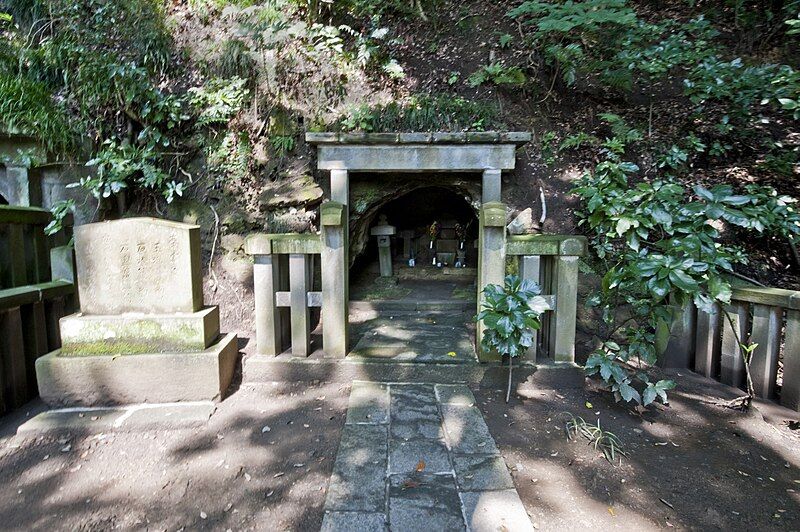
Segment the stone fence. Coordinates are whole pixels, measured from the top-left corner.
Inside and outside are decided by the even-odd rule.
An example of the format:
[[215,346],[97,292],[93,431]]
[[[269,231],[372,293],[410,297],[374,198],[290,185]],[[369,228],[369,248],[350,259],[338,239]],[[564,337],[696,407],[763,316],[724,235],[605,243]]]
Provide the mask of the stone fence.
[[554,361],[572,363],[575,359],[575,339],[577,306],[578,264],[579,258],[586,254],[587,244],[585,237],[566,235],[512,235],[507,237],[506,254],[516,260],[521,278],[535,281],[542,289],[542,293],[551,305],[551,311],[542,316],[542,327],[533,345],[528,352],[528,360],[533,362],[542,357],[550,358]]
[[757,344],[751,356],[750,368],[756,396],[767,399],[774,399],[779,395],[781,404],[794,410],[800,411],[800,292],[773,288],[746,287],[733,289],[731,304],[726,307],[727,314],[718,306],[710,313],[698,310],[693,304],[686,307],[677,323],[673,326],[672,337],[663,364],[668,367],[689,368],[707,377],[744,389],[746,373],[738,342]]
[[64,244],[69,240],[71,221],[67,220],[66,229],[56,236],[47,238],[43,229],[52,219],[48,210],[32,207],[12,207],[0,205],[0,389],[0,413],[16,408],[37,395],[35,360],[61,345],[58,323],[61,317],[72,312],[76,306],[72,249]]

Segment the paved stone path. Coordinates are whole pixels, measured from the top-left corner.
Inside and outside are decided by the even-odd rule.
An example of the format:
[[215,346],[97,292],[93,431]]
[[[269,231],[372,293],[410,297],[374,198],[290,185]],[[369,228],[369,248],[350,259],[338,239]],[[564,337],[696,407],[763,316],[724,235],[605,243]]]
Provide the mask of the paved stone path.
[[457,530],[517,532],[533,529],[504,462],[469,389],[462,385],[420,384],[390,384],[354,382],[345,424],[329,487],[322,530],[326,532],[365,531],[446,531]]

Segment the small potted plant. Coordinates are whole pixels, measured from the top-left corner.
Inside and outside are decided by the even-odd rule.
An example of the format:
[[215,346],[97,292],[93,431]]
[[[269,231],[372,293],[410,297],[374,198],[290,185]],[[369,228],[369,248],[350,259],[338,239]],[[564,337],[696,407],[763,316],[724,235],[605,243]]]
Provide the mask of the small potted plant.
[[540,296],[541,289],[535,282],[528,280],[520,280],[516,275],[509,275],[504,280],[504,285],[487,285],[483,290],[482,310],[476,317],[476,321],[482,321],[485,327],[481,341],[482,348],[488,351],[495,351],[502,355],[508,355],[509,359],[508,384],[506,398],[506,404],[509,400],[511,388],[513,358],[520,356],[533,344],[535,331],[541,327],[540,315],[549,308],[545,299]]

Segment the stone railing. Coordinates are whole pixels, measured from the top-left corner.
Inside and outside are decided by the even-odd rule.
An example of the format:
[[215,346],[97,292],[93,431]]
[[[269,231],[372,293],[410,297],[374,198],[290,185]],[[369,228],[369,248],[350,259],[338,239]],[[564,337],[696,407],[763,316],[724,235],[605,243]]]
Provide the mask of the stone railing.
[[543,294],[551,306],[551,311],[543,316],[541,329],[533,345],[528,352],[528,360],[533,362],[545,357],[557,362],[574,362],[577,303],[578,269],[578,259],[586,254],[587,246],[586,239],[581,236],[557,235],[513,235],[507,237],[506,254],[517,259],[520,278],[536,281],[541,286]]
[[757,344],[753,351],[750,366],[755,393],[759,397],[772,400],[777,397],[779,366],[782,362],[782,384],[779,395],[781,404],[794,410],[800,411],[800,292],[773,288],[746,287],[733,289],[731,304],[726,307],[727,315],[718,306],[710,314],[688,305],[673,327],[671,340],[664,357],[664,366],[689,368],[703,375],[740,388],[745,388],[746,373],[737,338],[747,344]]
[[0,206],[0,389],[0,413],[19,407],[37,394],[35,371],[36,359],[61,346],[61,341],[58,324],[60,318],[72,312],[75,307],[74,270],[72,248],[61,245],[69,238],[64,233],[48,239],[43,230],[52,218],[49,212],[41,208]]
[[254,257],[254,281],[257,354],[279,355],[290,343],[293,356],[306,356],[310,355],[311,307],[322,307],[322,293],[313,291],[314,268],[322,249],[320,236],[315,234],[254,234],[247,237],[244,250]]

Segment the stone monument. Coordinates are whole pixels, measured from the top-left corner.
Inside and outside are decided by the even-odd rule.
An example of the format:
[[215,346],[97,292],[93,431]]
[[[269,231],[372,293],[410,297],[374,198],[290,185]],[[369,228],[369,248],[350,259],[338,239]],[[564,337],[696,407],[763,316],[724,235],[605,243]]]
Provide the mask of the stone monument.
[[379,224],[370,230],[371,235],[376,236],[378,245],[380,277],[391,277],[393,273],[391,246],[391,236],[395,235],[397,229],[393,226],[389,225],[386,215],[379,215]]
[[55,405],[88,405],[221,399],[231,381],[238,354],[236,334],[220,335],[218,306],[203,306],[199,226],[151,218],[131,218],[76,227],[74,232],[80,312],[60,319],[62,348],[36,360],[36,370],[40,395],[45,402]]

